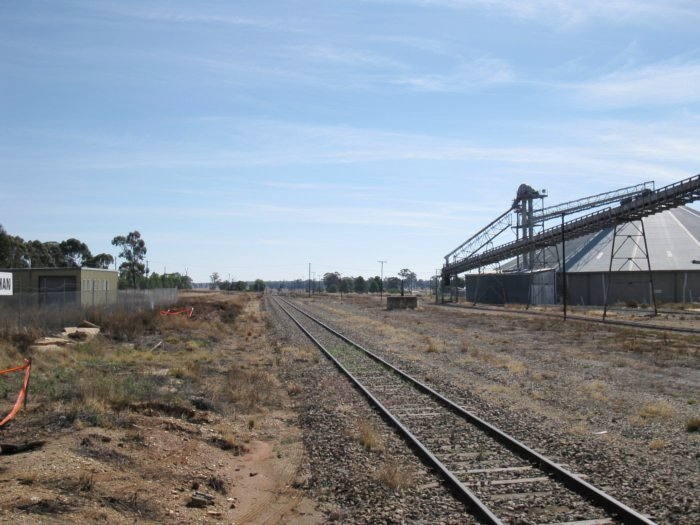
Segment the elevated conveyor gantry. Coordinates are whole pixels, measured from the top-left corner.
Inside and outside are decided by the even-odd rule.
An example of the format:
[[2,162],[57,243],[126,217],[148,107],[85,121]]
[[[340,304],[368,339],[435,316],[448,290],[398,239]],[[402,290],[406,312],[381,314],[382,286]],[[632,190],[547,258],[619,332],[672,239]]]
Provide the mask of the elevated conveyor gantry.
[[[555,245],[563,239],[569,240],[619,224],[636,220],[695,201],[700,199],[700,174],[655,190],[648,188],[646,183],[639,185],[634,197],[627,197],[622,200],[620,205],[603,209],[568,221],[561,225],[552,227],[530,237],[523,238],[476,253],[472,253],[458,259],[454,257],[449,260],[457,251],[452,252],[446,258],[446,262],[442,270],[442,277],[446,280],[452,276],[529,253],[535,250]],[[567,208],[560,205],[547,212],[550,218],[576,212],[573,207]],[[609,196],[611,202],[619,200],[621,196],[619,192],[616,197]],[[598,197],[606,195],[601,193]],[[592,207],[590,202],[588,208]]]

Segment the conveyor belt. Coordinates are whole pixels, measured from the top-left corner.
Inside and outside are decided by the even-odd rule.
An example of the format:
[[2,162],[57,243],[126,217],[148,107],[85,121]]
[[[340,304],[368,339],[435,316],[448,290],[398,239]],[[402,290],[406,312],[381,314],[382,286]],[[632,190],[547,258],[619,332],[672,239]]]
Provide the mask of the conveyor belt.
[[521,239],[490,249],[443,266],[442,273],[443,277],[454,275],[508,259],[541,248],[555,245],[563,239],[569,240],[619,224],[636,220],[700,199],[700,174],[692,177],[641,195],[616,207],[611,207],[565,222],[563,226],[552,227],[529,239]]

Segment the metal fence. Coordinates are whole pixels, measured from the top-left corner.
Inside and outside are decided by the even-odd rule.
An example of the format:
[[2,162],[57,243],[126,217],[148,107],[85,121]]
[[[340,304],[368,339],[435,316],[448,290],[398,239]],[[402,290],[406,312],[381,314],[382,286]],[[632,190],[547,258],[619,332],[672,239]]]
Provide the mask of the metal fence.
[[25,327],[33,327],[45,330],[51,330],[76,324],[87,318],[88,312],[97,309],[104,313],[153,309],[174,304],[178,298],[178,288],[163,289],[133,290],[105,290],[45,292],[34,291],[17,293],[11,296],[0,297],[0,329],[11,331]]

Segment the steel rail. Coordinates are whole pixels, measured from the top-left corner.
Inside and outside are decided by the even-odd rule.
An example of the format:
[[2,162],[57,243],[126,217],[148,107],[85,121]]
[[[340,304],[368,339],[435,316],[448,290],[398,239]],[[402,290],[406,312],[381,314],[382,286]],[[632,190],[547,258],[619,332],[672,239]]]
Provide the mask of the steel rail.
[[[408,428],[404,425],[334,356],[280,303],[280,299],[274,298],[275,302],[316,346],[329,357],[332,361],[356,386],[393,426],[397,429],[424,460],[438,471],[458,497],[472,509],[476,515],[490,525],[504,525],[502,521],[471,491],[458,480],[454,475],[433,453],[428,450]],[[358,346],[342,335],[336,332],[286,300],[281,300],[313,320],[345,341],[352,346]],[[381,359],[365,350],[369,354],[376,358],[387,366],[392,366],[384,363]]]
[[[682,327],[678,327],[650,324],[646,324],[632,321],[600,319],[568,314],[565,319],[575,321],[596,323],[606,325],[610,325],[645,329],[649,330],[673,332],[700,335],[700,329]],[[469,309],[484,311],[488,311],[503,314],[509,314],[526,315],[546,317],[556,319],[563,319],[562,315],[556,313],[516,310],[508,310],[480,305],[466,305],[451,303],[446,303],[437,305],[456,308]]]
[[[466,419],[513,452],[537,465],[574,492],[594,502],[625,524],[634,525],[655,525],[655,523],[636,511],[567,470],[491,424],[465,409],[431,388],[350,339],[285,299],[284,302],[333,334],[381,364],[438,401],[458,415]],[[330,355],[296,320],[292,318],[297,325],[325,352]],[[448,479],[454,479],[460,488],[464,486],[450,473]],[[366,388],[353,378],[354,382],[366,393]],[[345,370],[335,358],[331,356],[338,366]],[[388,416],[395,421],[395,417],[387,412]],[[395,422],[403,429],[403,425],[399,421]],[[440,470],[443,471],[444,466],[435,458],[441,466]],[[482,506],[482,502],[473,496]],[[368,391],[367,396],[373,397]],[[421,444],[419,448],[426,449]],[[466,492],[472,493],[465,487]]]

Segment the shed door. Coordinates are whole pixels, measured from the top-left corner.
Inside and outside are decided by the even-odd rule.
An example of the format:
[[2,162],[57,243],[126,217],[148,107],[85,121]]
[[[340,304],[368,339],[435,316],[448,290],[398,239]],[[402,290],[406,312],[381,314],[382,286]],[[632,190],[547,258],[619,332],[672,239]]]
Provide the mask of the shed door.
[[77,289],[75,276],[41,276],[39,279],[39,297],[40,303],[47,304],[62,304],[76,302],[77,297],[75,293]]

